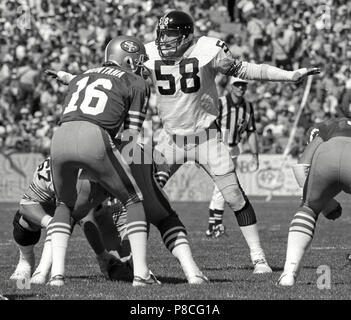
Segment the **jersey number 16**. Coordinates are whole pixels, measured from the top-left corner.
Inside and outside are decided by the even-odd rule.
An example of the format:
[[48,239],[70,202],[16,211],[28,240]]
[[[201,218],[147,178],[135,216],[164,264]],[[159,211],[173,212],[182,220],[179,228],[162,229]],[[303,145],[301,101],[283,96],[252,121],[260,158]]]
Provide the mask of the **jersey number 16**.
[[[73,94],[66,108],[63,113],[64,114],[71,112],[76,111],[78,107],[76,104],[79,98],[80,93],[84,90],[84,98],[79,107],[82,112],[86,114],[93,115],[97,115],[103,112],[106,106],[107,101],[108,97],[105,92],[97,89],[98,86],[102,86],[105,90],[111,90],[113,85],[109,79],[100,78],[93,82],[88,85],[89,76],[83,78],[76,83],[78,87],[76,91]],[[93,99],[96,99],[96,106],[90,106]]]

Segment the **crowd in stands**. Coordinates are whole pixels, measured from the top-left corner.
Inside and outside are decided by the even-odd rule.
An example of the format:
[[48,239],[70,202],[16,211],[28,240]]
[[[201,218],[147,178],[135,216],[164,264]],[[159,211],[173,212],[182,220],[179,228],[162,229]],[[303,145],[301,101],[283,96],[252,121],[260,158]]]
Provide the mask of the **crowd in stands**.
[[[66,87],[47,77],[43,71],[47,69],[62,70],[77,73],[101,64],[104,56],[103,49],[111,38],[121,34],[137,36],[146,43],[155,40],[155,26],[158,19],[168,9],[180,9],[189,12],[194,18],[197,36],[206,35],[220,38],[225,41],[235,55],[249,62],[268,63],[289,70],[303,67],[318,66],[322,68],[322,75],[314,77],[307,103],[300,120],[292,151],[293,156],[302,150],[306,131],[313,123],[337,116],[351,116],[351,1],[345,0],[202,0],[198,1],[146,0],[21,0],[5,0],[0,2],[0,149],[4,152],[48,152],[52,134],[58,122]],[[262,153],[282,153],[303,95],[304,85],[298,86],[286,83],[262,82],[250,82],[246,97],[254,104],[257,130]],[[148,118],[156,138],[161,125],[157,112],[154,96],[151,96]],[[226,76],[219,76],[217,81],[219,93],[224,95],[229,89]]]

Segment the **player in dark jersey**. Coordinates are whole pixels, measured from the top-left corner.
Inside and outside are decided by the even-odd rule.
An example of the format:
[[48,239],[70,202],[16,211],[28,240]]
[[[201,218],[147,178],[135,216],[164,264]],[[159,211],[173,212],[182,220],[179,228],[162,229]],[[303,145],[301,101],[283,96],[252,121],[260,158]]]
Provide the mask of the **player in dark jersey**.
[[[16,269],[9,280],[16,280],[30,279],[31,283],[36,284],[44,284],[51,267],[51,234],[46,236],[44,247],[40,262],[33,274],[35,260],[34,247],[39,241],[41,234],[41,228],[46,228],[51,220],[55,210],[56,195],[53,187],[51,170],[50,165],[50,158],[46,158],[35,170],[31,184],[22,197],[19,209],[14,216],[13,223],[13,236],[19,250],[20,256]],[[117,257],[111,253],[107,252],[105,242],[102,235],[110,231],[110,238],[113,239],[114,245],[110,250],[116,250],[119,258],[123,252],[123,245],[119,243],[122,241],[124,234],[125,219],[122,214],[113,218],[114,226],[107,228],[107,224],[112,220],[112,214],[108,212],[100,210],[96,212],[90,212],[85,218],[78,222],[82,229],[88,241],[95,253],[101,271],[107,279],[109,278],[108,273],[110,267],[117,264]],[[81,192],[85,190],[84,184],[95,184],[87,182],[81,175],[77,183],[77,189]],[[94,201],[89,201],[90,207],[85,205],[83,201],[77,200],[77,210],[80,211],[79,205],[83,205],[87,213],[93,209]],[[97,193],[97,185],[90,188],[93,192],[88,196],[92,199]],[[98,192],[108,195],[105,191],[99,188]],[[99,225],[96,220],[97,216],[99,219]],[[100,199],[106,196],[99,196]]]
[[133,286],[141,286],[159,282],[150,273],[146,259],[147,225],[142,200],[142,195],[131,174],[128,166],[112,140],[117,133],[122,129],[134,136],[138,135],[145,115],[149,94],[149,86],[142,76],[144,71],[143,62],[147,59],[144,45],[137,38],[122,36],[111,40],[105,48],[105,62],[102,67],[88,70],[71,80],[63,107],[60,127],[55,131],[51,146],[51,161],[54,185],[57,198],[57,205],[54,216],[47,229],[52,237],[52,261],[51,278],[48,284],[61,287],[64,283],[65,260],[66,250],[71,231],[70,218],[76,202],[77,196],[76,184],[79,170],[83,169],[97,182],[112,195],[120,200],[128,209],[128,220],[127,229],[133,258],[134,270],[134,277]]
[[[305,150],[303,156],[303,160],[305,164],[310,164],[307,178],[304,184],[303,201],[292,221],[290,225],[285,265],[284,270],[277,283],[282,286],[293,286],[300,270],[301,261],[313,238],[316,223],[318,216],[334,197],[342,191],[351,194],[351,169],[350,165],[351,153],[351,121],[347,118],[329,120],[319,125],[314,131],[314,137]],[[341,208],[335,208],[335,217],[341,214]]]

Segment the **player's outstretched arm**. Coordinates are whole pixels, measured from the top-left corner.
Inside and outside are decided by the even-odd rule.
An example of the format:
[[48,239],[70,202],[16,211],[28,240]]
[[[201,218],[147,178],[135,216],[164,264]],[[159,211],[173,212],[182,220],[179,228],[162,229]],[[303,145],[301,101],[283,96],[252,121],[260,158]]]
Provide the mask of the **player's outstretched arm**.
[[64,71],[59,71],[51,70],[47,69],[49,70],[45,70],[45,74],[55,79],[60,83],[67,85],[68,85],[71,80],[75,78],[75,75],[69,73]]
[[285,70],[266,64],[257,64],[245,62],[242,62],[242,67],[238,70],[237,77],[252,80],[257,80],[280,81],[286,81],[293,82],[297,84],[301,83],[307,76],[311,75],[315,75],[320,73],[320,68],[303,68],[292,71]]
[[241,68],[238,70],[237,77],[252,80],[258,80],[281,81],[286,81],[293,82],[299,84],[307,77],[311,75],[320,74],[320,68],[303,68],[292,71],[285,70],[266,64],[258,64],[246,62],[242,62]]
[[309,68],[301,68],[293,71],[289,71],[285,70],[266,64],[256,64],[238,60],[232,57],[227,57],[220,61],[218,70],[225,75],[230,76],[238,77],[243,79],[252,80],[284,81],[293,82],[297,84],[301,83],[307,76],[319,74],[321,72],[320,68],[315,67]]

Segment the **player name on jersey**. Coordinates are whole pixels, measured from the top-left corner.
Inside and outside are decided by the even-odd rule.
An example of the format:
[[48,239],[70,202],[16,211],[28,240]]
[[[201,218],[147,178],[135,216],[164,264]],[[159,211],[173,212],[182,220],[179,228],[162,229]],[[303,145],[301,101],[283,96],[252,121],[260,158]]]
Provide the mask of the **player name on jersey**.
[[85,74],[94,73],[98,73],[105,74],[113,76],[120,78],[126,73],[124,71],[113,68],[105,67],[99,67],[101,68],[96,68],[88,70],[85,72],[84,72]]

